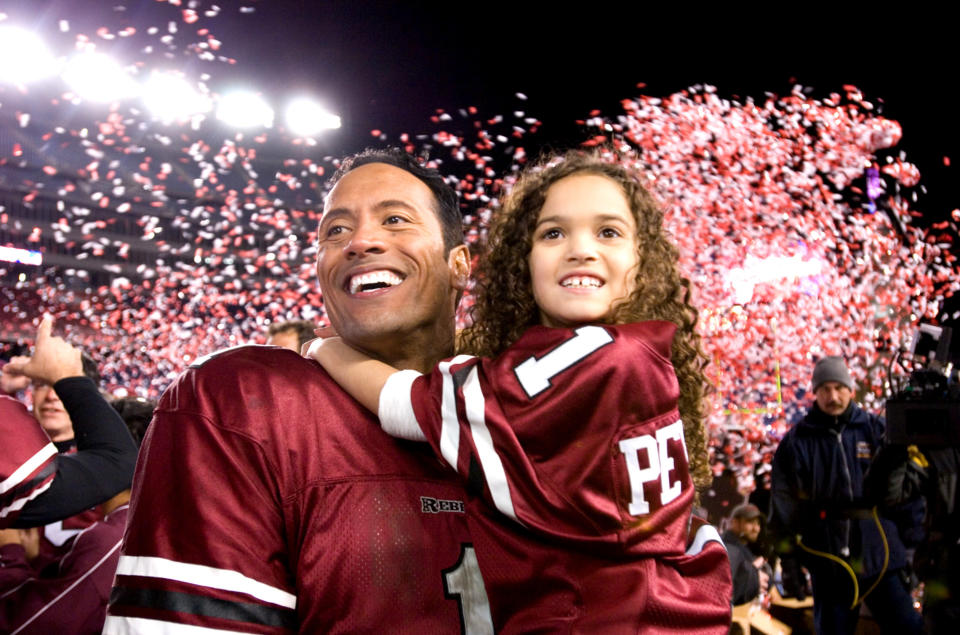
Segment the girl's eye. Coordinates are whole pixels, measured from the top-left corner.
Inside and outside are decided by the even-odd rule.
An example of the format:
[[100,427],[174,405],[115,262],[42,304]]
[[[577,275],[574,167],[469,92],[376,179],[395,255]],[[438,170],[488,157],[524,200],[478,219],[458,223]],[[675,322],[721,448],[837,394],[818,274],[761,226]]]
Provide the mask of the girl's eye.
[[600,230],[600,236],[603,238],[614,238],[621,237],[622,233],[617,229],[608,227]]
[[562,237],[562,232],[557,228],[552,228],[544,231],[541,235],[541,239],[548,240],[558,239],[558,238]]

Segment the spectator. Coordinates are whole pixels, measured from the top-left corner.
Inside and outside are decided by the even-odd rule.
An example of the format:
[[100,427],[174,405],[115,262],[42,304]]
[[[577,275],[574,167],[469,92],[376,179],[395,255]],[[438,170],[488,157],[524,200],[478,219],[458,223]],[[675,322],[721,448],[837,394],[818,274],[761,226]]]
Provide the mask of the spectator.
[[311,321],[303,320],[296,320],[294,321],[278,322],[271,324],[268,330],[268,335],[267,344],[289,349],[295,352],[300,353],[304,344],[315,337],[314,330],[317,325]]
[[763,556],[754,555],[750,545],[756,545],[761,532],[763,515],[755,505],[745,503],[734,509],[728,523],[728,527],[722,537],[729,557],[733,580],[733,604],[738,605],[752,601],[760,595],[767,593],[770,579],[770,570]]

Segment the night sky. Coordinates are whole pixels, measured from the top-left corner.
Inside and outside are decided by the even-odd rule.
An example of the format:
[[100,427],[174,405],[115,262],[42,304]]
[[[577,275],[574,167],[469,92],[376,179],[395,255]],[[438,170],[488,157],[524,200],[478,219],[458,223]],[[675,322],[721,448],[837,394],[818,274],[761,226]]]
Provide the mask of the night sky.
[[[899,147],[920,169],[930,194],[917,207],[938,218],[959,205],[952,186],[960,157],[960,131],[951,70],[960,57],[943,15],[883,13],[865,8],[846,12],[805,3],[799,8],[760,11],[742,8],[651,10],[647,3],[627,9],[614,4],[590,3],[571,11],[552,3],[389,3],[280,1],[254,3],[254,14],[223,13],[215,22],[242,75],[256,68],[256,80],[269,94],[307,90],[326,97],[344,118],[344,129],[330,136],[331,151],[351,152],[369,141],[372,127],[393,134],[418,131],[435,108],[451,110],[475,105],[488,114],[521,108],[545,122],[536,142],[561,148],[584,138],[574,122],[596,108],[611,116],[620,112],[619,100],[641,94],[664,96],[698,83],[713,84],[722,96],[763,98],[765,91],[783,95],[798,83],[810,88],[813,96],[825,96],[853,83],[889,117],[899,120],[905,133]],[[515,99],[517,91],[529,97],[524,104]],[[952,168],[944,166],[943,156],[955,159]]]
[[[288,0],[253,0],[219,3],[182,1],[170,3],[197,9],[196,29],[207,28],[223,43],[221,53],[237,60],[233,66],[219,63],[203,67],[190,57],[160,62],[211,75],[210,88],[218,93],[235,86],[254,87],[270,99],[309,93],[343,116],[343,129],[324,135],[318,147],[327,154],[347,154],[375,141],[369,131],[378,128],[394,140],[400,132],[419,133],[437,108],[453,111],[473,105],[489,115],[521,109],[545,122],[540,133],[526,143],[535,152],[541,146],[565,148],[584,139],[576,121],[597,108],[610,117],[620,112],[620,100],[641,94],[665,96],[696,84],[712,84],[721,96],[762,99],[766,92],[784,95],[798,82],[818,98],[854,84],[886,115],[902,123],[904,135],[897,149],[919,166],[929,194],[918,206],[930,218],[943,216],[959,205],[952,187],[958,166],[945,167],[944,155],[960,162],[960,133],[955,96],[955,66],[960,57],[950,20],[933,12],[904,7],[896,13],[863,6],[852,10],[811,3],[760,9],[726,5],[710,9],[687,7],[666,9],[650,3],[585,3],[566,9],[555,3],[509,2],[428,2],[412,3]],[[71,32],[94,33],[99,26],[156,25],[163,29],[175,13],[166,1],[108,2],[50,0],[43,2],[0,2],[0,10],[13,22],[34,26],[43,34],[56,34],[59,19],[69,19]],[[129,39],[130,55],[137,59],[136,38]],[[214,17],[203,14],[214,5],[220,8]],[[529,97],[524,103],[515,98],[518,91]]]

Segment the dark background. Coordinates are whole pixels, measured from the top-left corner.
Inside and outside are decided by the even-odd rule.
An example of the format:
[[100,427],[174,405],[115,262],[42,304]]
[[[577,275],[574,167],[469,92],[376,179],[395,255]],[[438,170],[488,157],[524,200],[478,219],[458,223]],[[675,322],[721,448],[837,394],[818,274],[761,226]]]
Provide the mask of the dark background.
[[[714,84],[721,96],[763,99],[764,93],[787,94],[796,83],[810,89],[813,96],[825,96],[853,83],[887,116],[900,121],[905,135],[897,149],[918,165],[928,192],[915,206],[929,217],[942,217],[959,205],[952,184],[957,166],[944,166],[944,156],[960,162],[955,70],[960,57],[947,16],[905,9],[897,14],[864,6],[844,12],[833,6],[804,3],[778,8],[741,8],[731,5],[707,11],[692,5],[669,10],[647,3],[578,3],[577,9],[564,9],[555,3],[456,3],[314,2],[297,0],[253,3],[255,14],[221,14],[215,27],[238,60],[237,71],[254,73],[266,93],[290,93],[300,89],[326,96],[331,107],[341,113],[345,128],[329,136],[330,151],[352,151],[368,142],[373,127],[389,133],[416,132],[436,107],[451,110],[473,105],[488,113],[523,110],[545,122],[535,141],[559,147],[583,140],[575,122],[595,108],[610,116],[620,112],[619,100],[641,94],[664,96],[698,83]],[[527,94],[527,102],[517,102],[516,92]]]
[[[665,96],[696,84],[713,84],[722,97],[763,99],[765,93],[786,94],[798,83],[820,98],[854,84],[885,115],[901,122],[904,133],[898,149],[919,167],[928,192],[914,206],[933,221],[959,206],[953,187],[957,166],[944,166],[944,156],[960,162],[960,126],[957,113],[956,68],[960,61],[954,20],[943,13],[901,2],[893,11],[864,3],[854,7],[811,3],[699,6],[693,4],[580,2],[566,8],[555,2],[386,2],[294,0],[257,0],[214,2],[204,0],[0,1],[0,10],[17,24],[32,25],[45,34],[58,33],[58,20],[70,19],[70,32],[63,35],[64,42],[105,25],[115,30],[133,23],[143,36],[146,24],[165,29],[171,20],[179,23],[168,60],[155,55],[150,64],[208,73],[210,89],[220,93],[234,86],[253,87],[278,104],[299,92],[320,98],[343,118],[343,129],[322,135],[317,150],[339,156],[376,142],[369,131],[381,130],[393,141],[400,132],[421,133],[436,108],[452,111],[474,105],[483,113],[508,115],[519,108],[544,122],[539,134],[524,143],[535,152],[542,146],[566,147],[585,138],[576,121],[596,109],[609,116],[620,112],[619,100],[640,95]],[[235,59],[237,64],[201,63],[183,49],[201,28],[208,28],[222,43],[221,54]],[[113,42],[114,50],[130,47],[130,58],[142,57],[137,37]],[[180,21],[180,11],[194,9],[198,20],[189,26]],[[518,91],[529,98],[519,102]]]

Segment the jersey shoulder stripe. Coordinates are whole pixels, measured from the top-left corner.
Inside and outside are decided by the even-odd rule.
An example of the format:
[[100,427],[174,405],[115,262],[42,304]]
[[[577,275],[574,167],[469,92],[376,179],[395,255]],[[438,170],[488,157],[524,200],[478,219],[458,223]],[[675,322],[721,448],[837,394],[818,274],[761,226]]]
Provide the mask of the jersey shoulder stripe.
[[110,598],[111,609],[115,614],[121,612],[128,613],[122,617],[138,617],[129,614],[142,611],[154,616],[160,611],[176,615],[178,623],[184,614],[190,615],[199,620],[209,619],[232,624],[296,630],[297,622],[295,611],[288,609],[282,609],[261,604],[215,598],[200,594],[166,589],[142,588],[121,585],[118,580],[111,593]]
[[25,461],[7,478],[0,483],[0,494],[4,494],[8,491],[21,484],[30,474],[36,470],[48,459],[56,455],[57,450],[53,443],[48,443]]
[[167,579],[217,589],[242,593],[266,602],[290,609],[296,609],[297,597],[284,590],[266,584],[248,577],[236,571],[189,563],[179,562],[159,557],[137,556],[121,556],[118,565],[117,575],[135,576]]
[[513,520],[519,522],[514,506],[506,473],[502,460],[495,447],[492,435],[486,424],[485,415],[486,400],[479,379],[477,366],[473,366],[463,384],[464,406],[473,441],[493,502],[499,511]]
[[470,356],[464,355],[459,355],[448,361],[442,362],[437,366],[442,378],[441,413],[441,424],[440,451],[443,458],[456,470],[459,453],[459,419],[457,413],[457,402],[456,393],[459,386],[458,376],[451,372],[451,367],[475,359]]
[[236,635],[237,631],[214,628],[185,624],[167,622],[154,619],[135,617],[108,615],[103,630],[103,635],[129,635],[133,634],[142,635]]
[[14,518],[25,505],[49,489],[56,475],[57,466],[56,459],[57,452],[55,447],[52,443],[48,443],[17,469],[11,476],[4,480],[0,489],[0,519]]
[[[110,600],[109,632],[129,632],[123,629],[143,629],[134,632],[181,632],[181,622],[196,627],[210,628],[212,632],[223,625],[246,630],[275,629],[296,630],[296,595],[253,579],[236,571],[154,557],[140,556],[121,556]],[[169,622],[163,619],[164,614],[169,616]],[[110,617],[123,619],[110,621]]]

